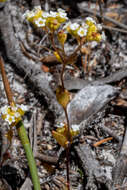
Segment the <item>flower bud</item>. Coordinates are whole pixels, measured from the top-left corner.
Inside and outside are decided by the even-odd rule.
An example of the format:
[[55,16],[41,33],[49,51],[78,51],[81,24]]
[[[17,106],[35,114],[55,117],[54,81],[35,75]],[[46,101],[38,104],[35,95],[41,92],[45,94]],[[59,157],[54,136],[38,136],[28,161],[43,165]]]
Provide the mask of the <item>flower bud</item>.
[[64,44],[67,38],[67,34],[62,30],[58,32],[57,36],[59,41],[61,45],[65,45]]

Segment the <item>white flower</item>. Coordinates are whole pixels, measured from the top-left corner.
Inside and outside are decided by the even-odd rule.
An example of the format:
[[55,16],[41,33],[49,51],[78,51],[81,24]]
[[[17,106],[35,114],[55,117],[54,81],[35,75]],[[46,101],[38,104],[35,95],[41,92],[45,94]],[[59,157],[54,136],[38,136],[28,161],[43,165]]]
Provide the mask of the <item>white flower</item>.
[[45,25],[46,20],[41,18],[37,18],[39,19],[35,20],[35,24],[39,27],[44,27]]
[[82,37],[86,36],[87,32],[87,29],[85,29],[82,27],[81,26],[77,32],[77,34],[81,37]]
[[82,26],[84,29],[88,29],[88,25],[86,23],[82,23]]
[[17,107],[13,106],[11,108],[12,111],[17,111]]
[[17,118],[21,117],[20,116],[20,115],[17,111],[15,114],[16,119]]
[[96,25],[98,30],[102,30],[102,25],[100,24],[98,24]]
[[72,23],[71,25],[70,23],[70,28],[71,30],[75,30],[79,28],[80,25],[77,23]]
[[50,16],[51,15],[47,12],[43,12],[42,15],[43,18],[46,18]]
[[70,21],[66,23],[63,27],[63,29],[67,29],[67,27],[69,27],[72,23]]
[[58,13],[61,18],[63,18],[68,19],[67,14],[68,13],[60,12]]
[[77,131],[79,131],[79,125],[72,125],[71,127],[74,132]]
[[28,110],[27,106],[26,106],[22,104],[19,106],[24,112]]
[[96,24],[95,20],[93,18],[89,17],[88,18],[87,16],[86,21],[89,21],[95,24]]
[[58,11],[58,16],[60,16],[62,18],[68,19],[67,14],[65,11],[66,10],[64,10],[60,8],[56,10]]
[[60,13],[61,11],[61,13],[65,13],[65,10],[60,8],[59,8],[56,10]]
[[3,115],[7,114],[8,106],[6,104],[5,106],[1,108],[1,114]]
[[9,123],[9,125],[10,125],[15,122],[15,117],[13,116],[7,115],[5,119],[5,121]]
[[15,122],[15,117],[13,116],[11,116],[12,123]]
[[26,18],[31,18],[35,16],[35,15],[34,11],[31,11],[27,10],[23,15],[24,20]]
[[57,16],[57,12],[51,11],[50,12],[50,17],[54,17],[55,18]]

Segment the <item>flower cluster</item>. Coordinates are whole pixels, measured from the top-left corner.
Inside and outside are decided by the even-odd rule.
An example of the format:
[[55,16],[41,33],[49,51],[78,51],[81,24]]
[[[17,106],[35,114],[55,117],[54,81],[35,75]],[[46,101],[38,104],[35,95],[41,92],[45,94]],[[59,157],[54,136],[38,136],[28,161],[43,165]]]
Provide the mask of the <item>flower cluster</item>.
[[64,30],[65,28],[71,35],[75,37],[79,36],[82,37],[86,36],[88,27],[87,25],[85,26],[86,25],[82,26],[81,26],[77,23],[73,23],[69,22],[64,26]]
[[102,37],[99,31],[102,30],[102,26],[100,24],[96,24],[96,22],[93,18],[89,17],[88,16],[85,20],[85,22],[80,25],[77,23],[73,23],[69,22],[64,26],[64,30],[65,28],[70,34],[76,38],[81,38],[85,37],[84,38],[86,42],[91,41],[95,41],[100,42],[102,39]]
[[27,112],[27,107],[23,105],[19,105],[15,104],[17,105],[9,106],[5,105],[5,106],[1,108],[1,115],[2,119],[8,122],[9,124],[9,125],[13,126],[17,124],[21,119],[21,116],[23,116],[25,112],[26,110]]
[[[103,40],[103,35],[99,32],[102,30],[102,26],[101,25],[96,23],[96,22],[93,18],[89,17],[88,16],[85,20],[85,22],[81,24],[77,23],[71,23],[70,21],[63,26],[63,30],[61,30],[58,34],[58,38],[59,42],[63,45],[65,42],[67,38],[67,32],[77,39],[84,38],[85,43],[86,42],[92,41],[101,42],[99,41]],[[60,28],[61,24],[65,23],[68,20],[67,13],[62,9],[61,8],[57,9],[57,12],[53,11],[47,12],[42,10],[40,6],[36,6],[32,11],[28,11],[28,9],[24,15],[24,16],[27,20],[37,27],[40,27],[46,30],[46,32],[48,28],[51,31],[55,31]]]
[[49,30],[54,31],[58,29],[62,23],[64,23],[67,19],[68,21],[67,12],[66,14],[65,10],[59,8],[57,11],[58,12],[52,11],[48,12],[42,11],[40,6],[36,6],[32,11],[28,11],[28,9],[25,14],[24,15],[24,16],[26,19],[37,27],[46,28],[51,29]]

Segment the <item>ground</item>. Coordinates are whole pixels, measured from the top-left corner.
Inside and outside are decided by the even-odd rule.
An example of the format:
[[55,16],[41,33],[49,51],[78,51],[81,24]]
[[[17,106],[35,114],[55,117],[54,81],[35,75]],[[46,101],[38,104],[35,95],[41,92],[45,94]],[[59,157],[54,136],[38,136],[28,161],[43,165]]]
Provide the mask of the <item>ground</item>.
[[[59,7],[65,9],[72,22],[77,22],[81,23],[87,16],[95,18],[98,23],[101,23],[106,36],[106,40],[96,44],[92,44],[90,49],[89,44],[85,44],[74,60],[74,64],[70,64],[65,67],[64,78],[64,83],[65,87],[70,93],[72,98],[68,107],[68,113],[70,125],[78,125],[80,128],[80,133],[75,137],[71,146],[69,159],[70,161],[70,184],[72,190],[95,189],[99,190],[102,189],[127,189],[127,180],[126,176],[127,168],[126,164],[127,158],[127,150],[126,146],[127,142],[126,119],[127,105],[127,57],[126,53],[127,41],[126,1],[110,0],[104,1],[65,1],[57,1],[53,0],[45,1],[40,0],[18,1],[14,0],[5,2],[0,4],[0,53],[3,58],[5,69],[16,103],[27,105],[28,109],[23,118],[23,121],[27,131],[36,161],[42,190],[66,190],[66,154],[65,149],[58,144],[52,135],[52,131],[57,129],[58,122],[66,122],[64,111],[56,99],[56,90],[60,83],[60,76],[62,65],[55,57],[52,52],[53,49],[44,31],[37,29],[24,20],[23,15],[26,10],[31,10],[34,6],[41,5],[43,10],[55,10]],[[13,127],[13,135],[11,144],[6,137],[7,132],[9,129],[9,125],[0,118],[1,122],[0,129],[0,182],[1,190],[18,190],[33,189],[32,184],[25,154],[15,127]],[[68,55],[72,53],[76,47],[76,40],[68,36],[65,48]],[[7,102],[3,84],[2,77],[0,77],[0,94],[1,96],[0,107],[4,106]],[[97,6],[101,4],[101,9]],[[59,43],[56,39],[55,44]]]

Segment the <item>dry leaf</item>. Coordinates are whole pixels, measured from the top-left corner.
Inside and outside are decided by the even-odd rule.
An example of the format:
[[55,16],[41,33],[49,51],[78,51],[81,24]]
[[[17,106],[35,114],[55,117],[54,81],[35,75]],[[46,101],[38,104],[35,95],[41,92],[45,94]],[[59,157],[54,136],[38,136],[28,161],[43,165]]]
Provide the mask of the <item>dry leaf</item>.
[[56,90],[56,96],[58,102],[60,102],[58,103],[62,105],[64,109],[65,109],[70,100],[70,93],[65,89],[63,89],[60,85]]
[[54,138],[55,138],[59,145],[60,145],[65,148],[66,148],[67,142],[68,142],[67,137],[63,135],[58,132],[54,131],[52,131],[52,134]]

